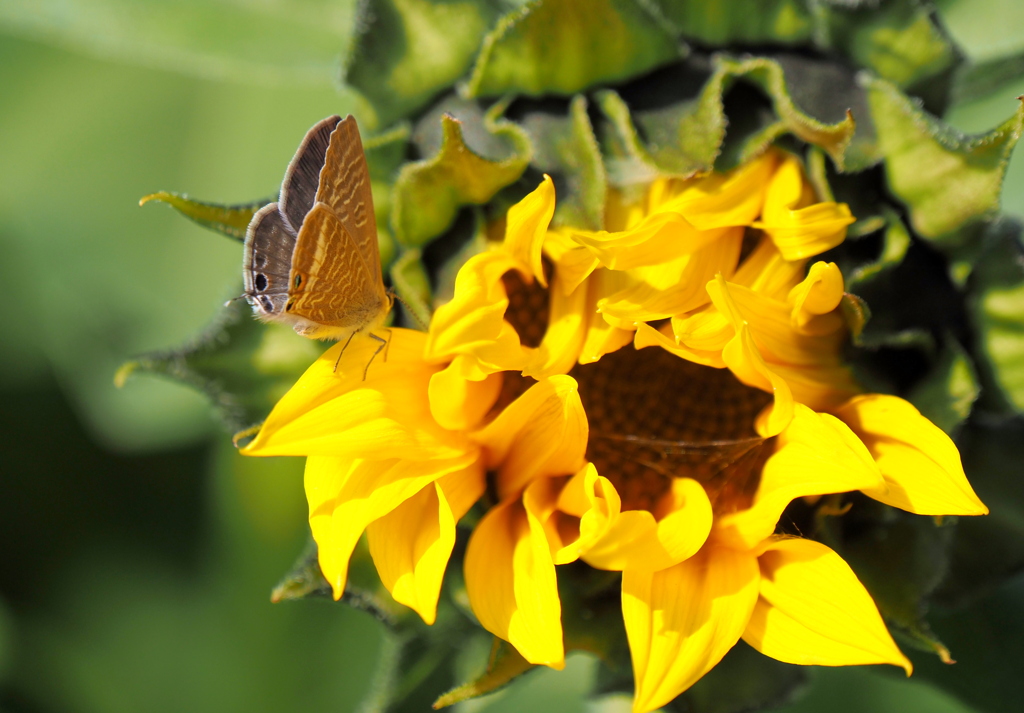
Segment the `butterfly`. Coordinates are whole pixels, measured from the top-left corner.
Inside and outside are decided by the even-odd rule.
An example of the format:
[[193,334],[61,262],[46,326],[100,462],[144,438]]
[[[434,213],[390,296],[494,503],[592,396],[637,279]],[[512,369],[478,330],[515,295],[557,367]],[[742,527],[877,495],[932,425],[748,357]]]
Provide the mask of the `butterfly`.
[[370,359],[370,363],[388,343],[373,332],[382,327],[394,300],[384,285],[368,169],[355,119],[351,115],[344,119],[334,115],[317,123],[307,133],[287,169],[278,201],[268,204],[255,213],[247,229],[243,259],[244,297],[260,321],[288,324],[300,335],[315,339],[346,340],[342,353],[356,334],[365,334],[381,343]]

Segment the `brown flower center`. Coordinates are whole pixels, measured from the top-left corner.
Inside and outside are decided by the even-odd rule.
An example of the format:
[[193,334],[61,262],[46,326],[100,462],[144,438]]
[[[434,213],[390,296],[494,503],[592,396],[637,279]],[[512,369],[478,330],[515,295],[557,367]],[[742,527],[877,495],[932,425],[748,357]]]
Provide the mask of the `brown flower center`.
[[[763,461],[771,451],[771,445],[757,435],[752,426],[759,411],[771,401],[771,395],[740,383],[730,371],[694,364],[656,347],[638,350],[629,344],[591,364],[577,365],[568,373],[579,383],[579,394],[589,422],[590,432],[586,455],[600,474],[610,479],[621,496],[623,509],[654,509],[674,477],[692,477],[703,484],[717,512],[730,512],[747,506],[757,486]],[[513,272],[503,278],[510,299],[506,316],[526,346],[539,346],[548,325],[548,292],[538,284],[526,284]],[[502,394],[494,408],[497,413],[535,381],[506,371]]]
[[752,428],[757,413],[772,399],[770,395],[742,384],[728,370],[696,365],[658,348],[638,350],[628,345],[592,364],[576,365],[569,374],[579,382],[579,392],[590,426],[587,456],[600,473],[611,480],[622,497],[624,509],[654,509],[673,477],[690,477],[702,482],[718,509],[737,507],[740,496],[751,495],[757,483],[763,441]]

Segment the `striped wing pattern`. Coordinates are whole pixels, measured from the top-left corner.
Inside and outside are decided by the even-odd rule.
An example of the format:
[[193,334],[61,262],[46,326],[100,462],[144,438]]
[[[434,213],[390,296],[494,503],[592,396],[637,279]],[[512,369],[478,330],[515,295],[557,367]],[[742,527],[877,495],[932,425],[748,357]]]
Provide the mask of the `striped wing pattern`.
[[325,203],[317,202],[306,216],[299,234],[292,257],[291,286],[287,311],[322,325],[358,330],[377,321],[391,306],[382,281],[379,264],[368,265],[350,232],[335,211]]
[[325,204],[332,209],[350,234],[363,260],[372,273],[380,273],[380,255],[369,174],[359,132],[354,118],[349,116],[338,123],[331,136],[324,165],[320,173],[316,202]]

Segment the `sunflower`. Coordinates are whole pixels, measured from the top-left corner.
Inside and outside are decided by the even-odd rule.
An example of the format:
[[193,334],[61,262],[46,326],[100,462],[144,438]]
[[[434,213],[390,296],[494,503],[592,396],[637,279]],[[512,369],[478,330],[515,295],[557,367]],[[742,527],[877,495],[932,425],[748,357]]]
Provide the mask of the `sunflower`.
[[508,642],[529,662],[560,669],[565,659],[557,567],[579,560],[594,569],[621,572],[622,610],[635,679],[634,711],[650,711],[670,701],[710,670],[741,638],[763,654],[789,663],[827,665],[886,663],[912,669],[890,636],[871,597],[843,559],[824,544],[780,531],[783,512],[794,500],[855,491],[920,515],[979,515],[987,512],[964,476],[957,449],[945,434],[900,397],[863,392],[841,355],[850,335],[843,275],[836,264],[809,260],[842,242],[853,219],[847,205],[818,199],[797,157],[774,149],[726,174],[654,181],[638,201],[613,194],[602,232],[550,227],[557,197],[550,177],[507,212],[504,241],[469,259],[457,274],[453,299],[436,310],[427,333],[395,328],[386,361],[374,362],[363,379],[372,344],[329,349],[276,405],[246,455],[307,455],[305,485],[321,568],[337,599],[343,595],[350,556],[364,532],[381,580],[395,598],[432,624],[459,520],[478,502],[483,513],[473,528],[464,557],[464,575],[471,608],[482,627]]

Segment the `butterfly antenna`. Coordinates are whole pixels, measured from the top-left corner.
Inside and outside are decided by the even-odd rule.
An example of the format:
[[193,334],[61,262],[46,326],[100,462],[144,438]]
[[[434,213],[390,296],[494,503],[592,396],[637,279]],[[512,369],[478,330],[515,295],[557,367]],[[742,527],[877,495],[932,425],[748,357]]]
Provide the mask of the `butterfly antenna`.
[[410,304],[403,299],[393,289],[388,292],[392,298],[398,300],[405,308],[407,313],[411,315],[419,325],[421,327],[421,331],[429,331],[428,325],[423,322],[415,311],[410,305]]
[[226,307],[230,306],[234,302],[241,300],[245,298],[245,293],[234,298],[230,299],[225,302],[223,306]]

